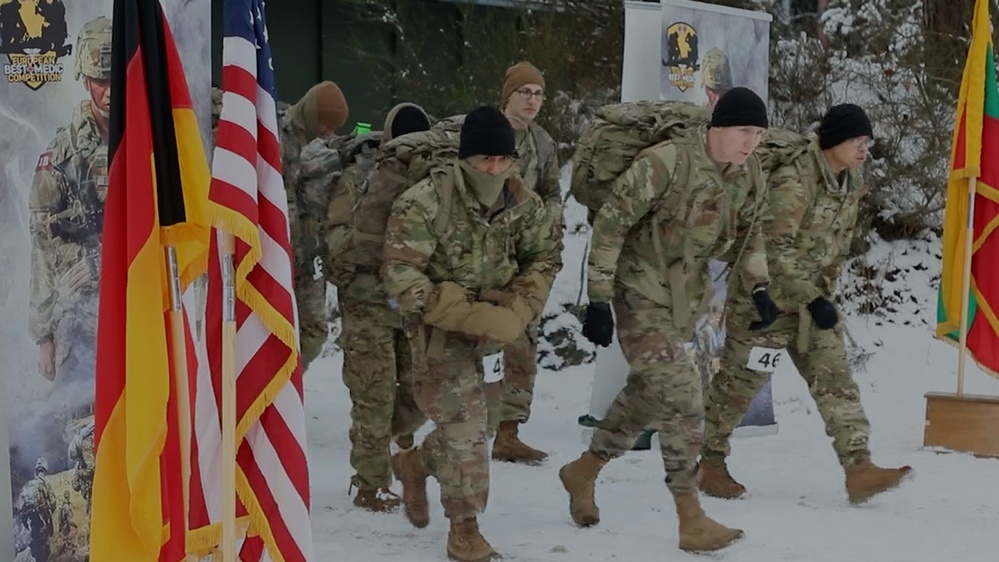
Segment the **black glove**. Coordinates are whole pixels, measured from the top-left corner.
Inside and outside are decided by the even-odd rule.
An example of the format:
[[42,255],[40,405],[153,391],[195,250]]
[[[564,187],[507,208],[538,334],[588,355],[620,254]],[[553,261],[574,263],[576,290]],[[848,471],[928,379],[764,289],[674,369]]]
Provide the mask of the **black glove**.
[[770,326],[776,319],[780,311],[769,295],[765,286],[759,286],[754,289],[752,297],[756,308],[761,317],[760,321],[752,321],[748,329],[752,331],[762,330]]
[[595,345],[605,347],[609,346],[612,341],[614,330],[614,321],[611,309],[609,303],[599,302],[588,304],[584,318],[582,334]]
[[815,323],[821,331],[831,329],[838,323],[838,314],[834,305],[824,297],[818,297],[812,301],[807,305],[807,309],[812,316]]

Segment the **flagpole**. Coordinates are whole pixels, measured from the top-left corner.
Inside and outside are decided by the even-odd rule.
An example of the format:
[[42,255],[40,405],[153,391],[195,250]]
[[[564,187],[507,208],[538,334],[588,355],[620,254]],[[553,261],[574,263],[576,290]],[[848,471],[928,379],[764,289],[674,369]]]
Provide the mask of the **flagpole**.
[[174,369],[180,446],[182,483],[183,521],[186,562],[197,562],[197,557],[187,552],[187,538],[190,530],[189,521],[191,465],[191,399],[187,365],[186,343],[179,270],[176,249],[172,246],[166,246],[166,258],[169,276],[171,304],[169,320],[170,324],[172,359]]
[[963,259],[961,312],[960,317],[957,396],[963,396],[964,385],[965,362],[967,350],[968,315],[970,304],[971,271],[974,235],[974,220],[977,177],[970,177],[969,182],[969,200]]
[[222,485],[222,545],[223,562],[236,562],[236,492],[235,488],[236,464],[236,389],[235,343],[236,337],[235,306],[235,274],[233,266],[235,246],[233,235],[219,228],[222,263],[223,295],[222,336],[222,371],[221,375],[222,395],[222,468],[223,472]]

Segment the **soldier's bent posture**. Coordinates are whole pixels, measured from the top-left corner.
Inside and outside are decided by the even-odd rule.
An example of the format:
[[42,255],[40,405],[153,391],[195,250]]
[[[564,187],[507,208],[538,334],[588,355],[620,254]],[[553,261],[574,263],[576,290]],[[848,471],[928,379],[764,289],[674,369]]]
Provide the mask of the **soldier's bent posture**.
[[700,505],[696,481],[696,457],[701,444],[702,387],[698,371],[683,347],[711,302],[710,260],[733,261],[743,289],[756,297],[759,328],[773,321],[777,310],[766,294],[769,277],[758,216],[765,188],[761,168],[753,153],[768,122],[766,104],[753,92],[744,88],[732,88],[715,106],[709,128],[700,127],[679,138],[666,140],[639,153],[631,167],[621,175],[593,222],[592,247],[588,262],[589,300],[582,333],[598,347],[611,344],[616,321],[619,343],[632,371],[582,456],[561,469],[559,476],[570,496],[570,514],[576,523],[587,527],[600,521],[594,498],[594,482],[603,465],[629,450],[646,427],[658,431],[668,487],[674,499],[679,522],[679,548],[690,551],[717,550],[740,538],[743,531],[726,527],[706,516]]
[[[303,176],[322,176],[341,171],[342,165],[338,151],[323,150],[321,146],[313,146],[322,153],[303,158],[303,149],[315,139],[329,138],[346,123],[349,113],[346,101],[339,87],[334,82],[324,81],[312,87],[298,102],[278,114],[283,171],[288,201],[290,229],[294,260],[294,283],[300,329],[303,373],[320,353],[328,335],[328,316],[326,302],[326,280],[316,276],[315,259],[323,256],[324,237],[321,226],[325,221],[329,200],[330,185],[311,181],[307,187]],[[321,171],[302,169],[303,161],[309,161],[309,166],[325,168]]]
[[911,467],[884,469],[871,464],[868,443],[870,426],[861,404],[858,387],[849,372],[839,314],[831,301],[842,265],[847,258],[856,223],[859,203],[866,191],[858,174],[873,136],[872,125],[861,107],[845,104],[830,108],[807,152],[770,174],[768,201],[762,221],[770,270],[774,280],[770,292],[776,304],[783,312],[769,330],[752,332],[745,327],[753,314],[753,297],[740,286],[728,291],[726,338],[719,372],[712,380],[705,396],[706,425],[701,464],[701,490],[714,497],[735,498],[744,494],[746,489],[729,475],[725,460],[730,452],[729,438],[759,388],[767,381],[768,375],[747,369],[750,351],[756,346],[774,349],[787,348],[814,399],[845,473],[849,500],[857,504],[882,491],[895,487]]
[[[402,330],[399,314],[388,305],[380,273],[375,265],[367,267],[356,267],[337,284],[342,326],[340,341],[343,351],[343,381],[349,390],[352,403],[350,437],[351,445],[350,462],[356,473],[350,481],[359,488],[353,504],[374,511],[386,511],[398,507],[400,499],[389,490],[392,480],[390,465],[390,443],[397,420],[408,417],[423,422],[423,417],[412,403],[410,346]],[[387,116],[381,139],[382,145],[399,136],[431,128],[429,118],[421,107],[411,103],[402,103],[393,108]],[[345,169],[336,191],[349,190],[360,194],[364,181],[379,181],[372,174],[375,156],[373,149],[369,155],[364,150],[352,164]],[[323,265],[326,270],[337,270],[338,266],[333,259]],[[330,214],[338,211],[331,202]],[[415,431],[418,426],[405,431]]]
[[[442,506],[451,523],[447,544],[448,556],[461,561],[490,560],[496,553],[478,530],[477,517],[486,507],[489,488],[489,459],[486,442],[487,416],[482,358],[523,337],[528,327],[540,317],[561,259],[553,227],[539,197],[526,189],[514,173],[515,135],[508,119],[496,108],[485,106],[469,112],[462,124],[457,161],[431,171],[431,176],[404,192],[393,205],[386,233],[384,274],[387,293],[396,300],[407,322],[412,324],[414,393],[417,403],[437,427],[420,446],[402,451],[395,461],[402,484],[407,517],[419,528],[429,523],[425,479],[434,474],[440,485]],[[484,300],[488,291],[492,302]]]

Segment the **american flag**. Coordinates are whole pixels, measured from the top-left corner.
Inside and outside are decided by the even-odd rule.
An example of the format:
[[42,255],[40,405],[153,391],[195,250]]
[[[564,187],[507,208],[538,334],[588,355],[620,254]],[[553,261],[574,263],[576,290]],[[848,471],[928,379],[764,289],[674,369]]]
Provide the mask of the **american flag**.
[[[236,333],[237,511],[240,561],[262,561],[293,562],[312,560],[309,483],[304,405],[287,204],[281,164],[274,75],[262,0],[223,0],[224,25],[222,87],[224,94],[213,159],[209,200],[213,223],[235,238]],[[217,230],[211,244],[205,316],[205,331],[194,392],[194,430],[189,549],[205,552],[221,541],[222,497],[222,440],[220,427],[223,301],[219,238]]]

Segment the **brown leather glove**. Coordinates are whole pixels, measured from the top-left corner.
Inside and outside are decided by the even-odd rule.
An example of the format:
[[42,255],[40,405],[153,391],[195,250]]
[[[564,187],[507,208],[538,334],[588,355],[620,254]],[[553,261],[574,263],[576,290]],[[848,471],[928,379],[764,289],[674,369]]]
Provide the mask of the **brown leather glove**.
[[424,321],[428,324],[446,330],[460,332],[475,336],[488,338],[503,343],[511,343],[518,340],[526,329],[526,323],[512,310],[485,302],[475,301],[469,302],[464,288],[452,282],[444,282],[439,284],[428,301],[424,314]]
[[536,321],[535,314],[524,297],[516,293],[497,289],[490,289],[483,292],[480,297],[483,301],[490,302],[511,310],[520,318],[524,321],[525,325],[529,325]]

